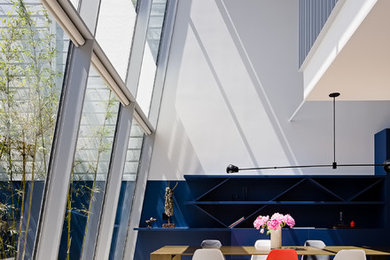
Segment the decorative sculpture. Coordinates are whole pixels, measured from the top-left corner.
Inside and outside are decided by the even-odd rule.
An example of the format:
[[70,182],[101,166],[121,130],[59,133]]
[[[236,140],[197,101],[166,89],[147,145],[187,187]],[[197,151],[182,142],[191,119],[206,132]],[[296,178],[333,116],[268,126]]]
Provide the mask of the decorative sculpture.
[[152,226],[151,226],[154,221],[155,223],[156,219],[157,218],[149,217],[151,218],[145,221],[147,225],[148,228],[152,228]]
[[168,223],[164,224],[163,223],[163,228],[174,228],[175,226],[174,224],[170,222],[170,218],[172,217],[174,213],[173,206],[173,193],[178,184],[178,182],[176,182],[175,186],[172,188],[171,189],[168,182],[168,187],[166,187],[165,193],[165,197],[164,212],[167,217]]

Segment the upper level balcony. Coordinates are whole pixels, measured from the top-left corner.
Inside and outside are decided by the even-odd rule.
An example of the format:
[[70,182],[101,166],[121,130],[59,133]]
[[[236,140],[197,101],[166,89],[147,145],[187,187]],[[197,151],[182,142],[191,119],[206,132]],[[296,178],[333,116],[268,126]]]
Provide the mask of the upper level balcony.
[[[322,28],[307,54],[302,51],[305,43],[305,33],[301,32],[306,29],[306,37],[309,32],[307,28],[302,28],[303,23],[301,19],[300,37],[301,59],[300,70],[303,74],[304,82],[304,99],[308,101],[329,100],[328,94],[336,91],[342,93],[339,100],[390,100],[390,79],[389,75],[390,69],[390,18],[388,14],[390,10],[390,1],[386,0],[338,0],[335,4]],[[310,27],[317,26],[311,23]],[[314,12],[315,15],[322,12]]]

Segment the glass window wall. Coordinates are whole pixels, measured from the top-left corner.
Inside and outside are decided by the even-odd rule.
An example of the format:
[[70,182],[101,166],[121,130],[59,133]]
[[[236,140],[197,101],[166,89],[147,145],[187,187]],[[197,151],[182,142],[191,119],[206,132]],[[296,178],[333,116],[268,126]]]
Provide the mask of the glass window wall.
[[69,40],[64,35],[63,31],[50,17],[38,0],[22,1],[10,1],[0,0],[0,150],[0,258],[10,258],[15,256],[17,251],[21,259],[31,259],[37,228],[37,223],[40,211],[42,196],[48,168],[61,91]]
[[135,181],[138,169],[139,162],[144,134],[143,130],[141,128],[135,120],[133,120],[133,121],[130,134],[130,138],[128,146],[124,171],[123,176],[123,181]]
[[150,104],[151,102],[156,72],[158,59],[158,55],[164,20],[167,0],[153,0],[147,32],[146,44],[145,46],[140,77],[139,82],[136,99],[146,116],[149,114]]
[[0,258],[13,258],[17,251],[20,259],[31,259],[37,228],[45,180],[47,174],[62,85],[69,40],[65,36],[62,30],[50,17],[38,0],[22,1],[10,1],[0,0],[0,150]]
[[109,59],[124,82],[126,77],[135,25],[137,14],[137,0],[101,0],[101,2],[97,26],[96,39]]
[[[69,47],[69,40],[58,25],[52,20],[39,0],[0,0],[0,258],[13,258],[18,254],[17,259],[32,259],[32,253],[37,235],[37,228],[45,184],[51,158],[51,149],[55,136],[55,129]],[[64,218],[59,255],[59,259],[92,259],[102,207],[118,115],[119,103],[115,95],[92,67],[89,74],[80,127],[78,136]],[[123,81],[126,80],[137,14],[137,0],[101,0],[96,28],[96,39]],[[144,134],[135,120],[133,120],[124,168],[119,201],[111,248],[110,259],[116,259],[117,252],[123,252],[131,210]],[[153,88],[166,5],[166,0],[144,0],[151,1],[152,5],[142,63],[137,100],[144,112],[148,115]],[[82,0],[69,0],[77,10]],[[52,210],[51,206],[45,209]]]
[[115,222],[111,246],[109,259],[122,259],[123,248],[124,248],[128,225],[131,211],[136,182],[141,151],[144,135],[143,131],[135,120],[133,120],[130,135],[122,181]]
[[83,110],[73,167],[71,182],[68,197],[68,201],[63,229],[59,254],[59,259],[80,259],[83,255],[83,259],[92,259],[93,252],[102,204],[109,166],[119,107],[119,102],[113,92],[107,87],[102,79],[91,66],[88,81]]

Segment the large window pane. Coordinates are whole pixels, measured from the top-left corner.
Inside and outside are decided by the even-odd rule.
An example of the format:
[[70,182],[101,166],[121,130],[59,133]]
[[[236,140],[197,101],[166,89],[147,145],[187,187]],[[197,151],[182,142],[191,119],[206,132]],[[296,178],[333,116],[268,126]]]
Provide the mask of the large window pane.
[[116,69],[123,81],[125,81],[126,77],[132,41],[135,23],[137,14],[136,13],[137,0],[101,0],[96,36],[96,39],[111,62]]
[[135,120],[133,120],[133,121],[130,134],[130,138],[126,157],[126,161],[123,176],[123,181],[135,181],[138,169],[139,162],[140,156],[143,140],[144,135],[143,131]]
[[[97,226],[98,224],[109,166],[119,106],[119,102],[112,91],[106,86],[102,79],[91,66],[83,109],[82,116],[74,162],[71,182],[69,190],[67,207],[63,229],[59,254],[59,259],[79,259],[84,254],[93,254],[93,250],[88,249],[95,243]],[[94,231],[92,233],[87,235],[88,230]],[[93,259],[87,257],[84,259]]]
[[157,59],[158,55],[163,24],[165,15],[166,5],[166,0],[153,0],[152,5],[148,27],[147,34],[146,44],[143,57],[142,66],[139,83],[136,99],[144,113],[147,115],[149,114],[150,104],[151,101],[154,83],[157,66]]
[[0,258],[14,257],[17,251],[20,258],[30,259],[36,236],[37,226],[45,180],[47,174],[62,85],[68,46],[68,40],[61,29],[50,17],[38,0],[21,1],[11,0],[0,0],[0,148]]
[[125,243],[130,215],[132,206],[132,202],[134,194],[137,175],[144,133],[135,120],[133,120],[127,152],[120,194],[116,216],[109,259],[122,259],[120,255],[123,251]]

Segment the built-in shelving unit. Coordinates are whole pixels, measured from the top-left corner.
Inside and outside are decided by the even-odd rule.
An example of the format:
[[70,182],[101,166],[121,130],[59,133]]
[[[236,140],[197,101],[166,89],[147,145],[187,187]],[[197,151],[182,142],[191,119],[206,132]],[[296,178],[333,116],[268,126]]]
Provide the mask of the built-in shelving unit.
[[[265,239],[269,237],[253,228],[253,221],[259,215],[270,215],[276,212],[292,214],[296,221],[296,225],[293,229],[283,228],[283,245],[303,245],[307,239],[321,239],[328,245],[347,245],[388,246],[390,242],[389,234],[390,230],[389,199],[390,195],[389,176],[385,175],[367,176],[280,176],[238,175],[186,175],[184,180],[180,180],[174,192],[174,215],[171,221],[177,226],[173,228],[161,228],[162,224],[168,222],[161,217],[164,210],[164,193],[167,186],[173,187],[177,181],[148,181],[146,189],[142,215],[138,231],[138,240],[136,254],[146,259],[151,252],[165,245],[199,245],[203,239],[219,239],[223,245],[253,245],[257,239]],[[347,225],[353,219],[356,224],[356,228],[332,228],[338,224],[340,211]],[[145,223],[151,216],[157,219],[152,228],[147,228]],[[230,225],[243,217],[243,221],[229,228]]]
[[[276,212],[291,214],[295,218],[297,226],[306,227],[331,228],[340,225],[340,212],[343,217],[344,224],[348,225],[351,220],[355,221],[357,227],[364,228],[382,228],[388,225],[387,220],[387,181],[386,176],[261,176],[245,176],[239,175],[213,176],[186,175],[185,179],[193,196],[192,200],[186,201],[185,205],[195,207],[206,217],[220,227],[227,227],[244,216],[244,220],[234,226],[234,228],[248,228],[253,227],[253,222],[258,215],[271,215]],[[196,226],[202,226],[202,220],[198,220]]]
[[222,232],[230,232],[230,229],[224,228],[194,228],[180,227],[177,227],[173,228],[134,228],[134,230],[142,231],[145,232],[149,231],[150,232],[181,232],[185,231],[190,232],[203,232],[207,231]]

